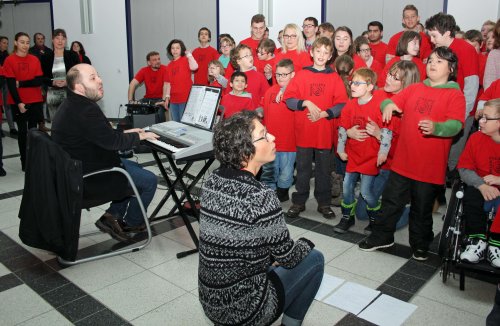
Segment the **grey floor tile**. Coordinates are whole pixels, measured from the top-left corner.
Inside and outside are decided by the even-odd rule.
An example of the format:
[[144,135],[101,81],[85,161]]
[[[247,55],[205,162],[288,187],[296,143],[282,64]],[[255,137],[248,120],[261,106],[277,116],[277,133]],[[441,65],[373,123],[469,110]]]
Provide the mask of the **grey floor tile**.
[[383,283],[389,285],[398,289],[411,293],[416,293],[424,285],[426,281],[419,278],[398,272],[396,272]]
[[0,292],[2,292],[10,289],[19,285],[23,284],[23,283],[15,274],[11,273],[1,276],[0,277]]
[[96,313],[106,308],[99,301],[88,295],[85,296],[66,304],[56,309],[65,317],[73,323],[75,323]]
[[385,294],[400,300],[407,302],[414,296],[414,293],[411,293],[389,285],[384,283],[376,289],[378,290]]
[[79,321],[74,324],[80,326],[115,326],[128,325],[128,322],[112,311],[106,308],[107,309],[102,310]]
[[69,283],[60,287],[48,292],[44,293],[42,297],[55,308],[62,306],[87,295],[86,293],[73,284]]
[[16,325],[17,326],[39,326],[43,325],[58,326],[69,326],[73,324],[56,310],[51,310],[51,311],[44,313],[26,321]]
[[56,272],[54,272],[33,280],[27,280],[26,283],[27,285],[40,295],[50,291],[54,290],[63,286],[69,283],[69,280],[62,276]]
[[52,310],[51,306],[34,292],[25,285],[20,285],[0,293],[0,313],[1,323],[4,325],[12,325],[23,322],[48,311]]

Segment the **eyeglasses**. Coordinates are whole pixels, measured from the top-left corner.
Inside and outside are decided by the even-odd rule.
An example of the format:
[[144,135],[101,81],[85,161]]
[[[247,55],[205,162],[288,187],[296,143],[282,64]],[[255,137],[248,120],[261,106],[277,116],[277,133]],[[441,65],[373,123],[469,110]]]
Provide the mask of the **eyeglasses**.
[[259,51],[256,53],[262,56],[268,54],[268,52],[260,51]]
[[312,28],[316,26],[313,24],[305,24],[303,25],[302,26],[303,29],[308,28]]
[[494,120],[500,120],[500,116],[499,118],[489,118],[485,116],[481,115],[478,120],[480,122],[486,123],[487,121]]
[[250,54],[246,55],[238,58],[240,59],[244,59],[250,57],[254,57]]
[[349,85],[359,86],[362,85],[366,85],[371,84],[367,82],[353,81],[349,81]]
[[276,78],[284,78],[291,74],[293,72],[288,72],[290,73],[275,73]]
[[371,51],[371,49],[369,48],[365,49],[359,49],[359,52],[364,53],[372,52]]
[[290,35],[284,34],[283,37],[283,39],[296,39],[297,37],[297,35],[295,34]]
[[392,78],[393,80],[397,81],[401,81],[401,80],[397,74],[398,73],[390,73],[390,71],[387,75],[387,76]]
[[221,45],[220,48],[224,49],[225,48],[231,47],[231,45]]
[[253,143],[263,140],[267,140],[265,141],[269,142],[268,135],[269,135],[266,129],[264,135],[264,136],[261,137],[252,141],[252,143]]

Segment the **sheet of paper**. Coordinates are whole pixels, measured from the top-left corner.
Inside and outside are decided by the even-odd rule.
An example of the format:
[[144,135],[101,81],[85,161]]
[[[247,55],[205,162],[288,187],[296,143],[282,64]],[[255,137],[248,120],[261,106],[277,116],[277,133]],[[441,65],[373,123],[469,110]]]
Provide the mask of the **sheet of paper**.
[[370,288],[354,283],[350,282],[346,282],[338,289],[334,293],[323,300],[323,302],[334,306],[357,315],[372,301],[379,295],[380,291],[374,290]]
[[329,294],[344,282],[345,280],[329,275],[325,273],[323,276],[322,282],[318,291],[316,295],[315,300],[321,301],[322,300]]
[[383,294],[357,316],[378,325],[385,326],[391,326],[402,325],[407,318],[417,309],[417,306],[397,299],[387,295]]

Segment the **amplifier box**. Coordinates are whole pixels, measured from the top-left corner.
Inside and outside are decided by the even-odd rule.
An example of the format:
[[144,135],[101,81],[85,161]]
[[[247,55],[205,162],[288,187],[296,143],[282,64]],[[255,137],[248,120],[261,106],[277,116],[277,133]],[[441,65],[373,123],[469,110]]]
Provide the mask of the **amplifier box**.
[[132,124],[133,128],[144,128],[144,127],[153,125],[157,123],[157,114],[153,113],[154,114],[135,114],[131,116],[132,120]]

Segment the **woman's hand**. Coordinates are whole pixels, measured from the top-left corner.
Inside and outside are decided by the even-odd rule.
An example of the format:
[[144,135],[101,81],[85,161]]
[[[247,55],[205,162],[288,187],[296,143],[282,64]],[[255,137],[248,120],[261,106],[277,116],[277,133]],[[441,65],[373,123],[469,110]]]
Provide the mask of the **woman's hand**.
[[371,136],[375,137],[376,139],[380,141],[381,137],[381,130],[377,123],[370,119],[370,117],[368,117],[369,122],[366,125],[366,133]]
[[487,175],[482,179],[486,182],[485,183],[491,186],[500,186],[500,176],[491,175]]
[[482,195],[485,201],[493,200],[494,199],[500,196],[500,192],[498,188],[496,187],[485,184],[483,184],[478,187],[478,188]]
[[348,157],[347,153],[343,152],[342,153],[338,153],[339,156],[342,161],[347,161]]
[[421,131],[424,135],[432,135],[435,129],[434,122],[430,120],[421,120],[418,124],[418,126]]
[[355,125],[346,131],[348,137],[355,140],[362,142],[363,141],[367,138],[369,137],[365,129],[359,129],[359,125]]

